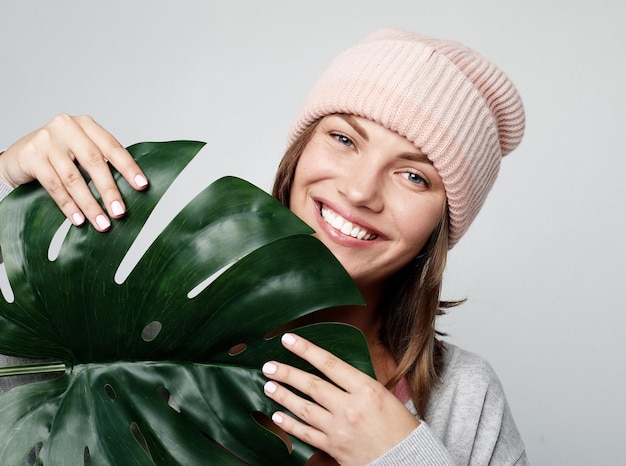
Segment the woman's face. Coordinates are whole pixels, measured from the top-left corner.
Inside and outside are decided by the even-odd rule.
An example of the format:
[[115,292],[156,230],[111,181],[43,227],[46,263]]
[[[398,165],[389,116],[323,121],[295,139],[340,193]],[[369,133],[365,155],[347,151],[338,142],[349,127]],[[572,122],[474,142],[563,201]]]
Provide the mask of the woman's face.
[[409,262],[421,251],[443,214],[446,196],[443,184],[438,173],[426,156],[405,138],[368,119],[349,115],[329,115],[321,121],[303,152],[297,166],[290,194],[290,209],[314,229],[318,238],[331,250],[360,287],[381,285],[393,274]]

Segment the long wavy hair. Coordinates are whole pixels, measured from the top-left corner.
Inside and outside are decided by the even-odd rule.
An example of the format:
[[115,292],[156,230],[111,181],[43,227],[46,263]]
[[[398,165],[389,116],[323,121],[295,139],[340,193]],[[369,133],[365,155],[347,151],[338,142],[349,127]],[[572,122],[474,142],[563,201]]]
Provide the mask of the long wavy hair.
[[[377,311],[382,316],[381,341],[390,351],[399,367],[387,383],[387,387],[394,387],[403,377],[407,379],[412,399],[419,416],[423,418],[431,392],[440,380],[444,347],[437,338],[438,334],[435,328],[436,317],[461,302],[440,301],[440,297],[444,270],[447,258],[448,246],[448,215],[445,207],[440,220],[423,249],[412,261],[396,273],[389,279],[378,307]],[[291,189],[299,159],[319,124],[318,120],[301,133],[286,151],[279,166],[274,183],[272,193],[283,205],[289,207]]]

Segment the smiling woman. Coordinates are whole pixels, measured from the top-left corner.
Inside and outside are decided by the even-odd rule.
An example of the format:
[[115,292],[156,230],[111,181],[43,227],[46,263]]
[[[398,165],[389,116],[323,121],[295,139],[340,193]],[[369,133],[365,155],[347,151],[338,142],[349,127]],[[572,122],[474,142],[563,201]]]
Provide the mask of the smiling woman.
[[376,308],[384,284],[388,278],[403,267],[421,251],[442,217],[445,205],[445,191],[440,177],[430,161],[419,152],[411,142],[396,133],[366,118],[332,115],[322,119],[300,157],[295,173],[288,205],[291,210],[316,230],[316,236],[332,251],[360,287],[368,292],[368,304]]
[[[435,321],[438,314],[459,303],[439,301],[447,251],[455,245],[474,219],[495,179],[501,159],[519,145],[526,124],[521,100],[509,77],[470,48],[456,42],[439,40],[396,30],[380,30],[338,56],[315,85],[291,129],[289,147],[278,170],[272,193],[314,228],[317,235],[338,258],[358,284],[367,302],[367,307],[324,311],[317,316],[321,320],[337,320],[354,324],[364,332],[368,341],[377,377],[390,391],[381,391],[380,385],[364,379],[349,399],[328,384],[323,395],[312,396],[325,409],[312,420],[306,402],[296,398],[281,386],[272,385],[268,393],[305,421],[311,428],[281,414],[280,425],[295,436],[314,436],[320,431],[328,435],[316,445],[340,462],[352,463],[398,464],[403,461],[424,464],[526,464],[526,455],[497,377],[484,361],[436,338]],[[275,369],[268,377],[302,389],[308,376],[288,368]],[[394,410],[393,392],[418,417],[418,423]],[[324,373],[350,393],[343,380],[359,376],[329,371]],[[487,426],[497,435],[483,443],[481,430]],[[353,423],[355,406],[362,424]],[[339,441],[334,431],[348,433]],[[362,398],[368,390],[377,395]],[[322,361],[319,368],[335,364]],[[476,414],[464,418],[469,409]]]
[[[386,29],[375,32],[337,57],[315,85],[291,129],[288,148],[278,170],[272,194],[305,221],[350,274],[366,300],[366,305],[325,309],[307,317],[308,322],[336,321],[355,325],[366,336],[377,379],[373,379],[292,331],[283,335],[283,346],[321,371],[332,383],[279,361],[267,361],[263,366],[266,395],[286,408],[271,417],[282,430],[320,449],[314,460],[353,464],[527,464],[525,450],[497,377],[487,362],[437,338],[436,316],[458,303],[439,301],[447,253],[469,228],[494,182],[502,157],[515,149],[522,139],[525,121],[521,99],[507,75],[473,50],[456,42],[435,39],[398,30]],[[124,206],[103,160],[107,158],[136,190],[147,186],[142,172],[111,135],[89,118],[61,116],[48,126],[19,140],[0,159],[0,175],[12,186],[38,178],[70,219],[86,219],[103,232],[108,218],[79,177],[74,158],[90,173],[111,217],[123,215]]]

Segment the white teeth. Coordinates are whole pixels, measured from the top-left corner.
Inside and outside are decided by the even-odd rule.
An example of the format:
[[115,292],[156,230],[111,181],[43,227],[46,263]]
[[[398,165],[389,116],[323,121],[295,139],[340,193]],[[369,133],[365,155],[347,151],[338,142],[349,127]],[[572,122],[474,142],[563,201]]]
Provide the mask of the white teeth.
[[323,220],[335,229],[346,235],[362,240],[368,240],[375,239],[377,236],[345,219],[336,213],[322,206],[321,213]]

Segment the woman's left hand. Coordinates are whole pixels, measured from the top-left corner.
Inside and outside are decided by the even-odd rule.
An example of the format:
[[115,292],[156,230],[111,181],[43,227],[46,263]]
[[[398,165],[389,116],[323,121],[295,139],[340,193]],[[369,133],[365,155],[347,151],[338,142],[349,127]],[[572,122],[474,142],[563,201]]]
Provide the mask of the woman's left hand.
[[[419,422],[394,395],[380,383],[332,354],[301,337],[289,333],[282,336],[283,345],[290,351],[307,361],[332,381],[335,385],[319,377],[288,365],[272,361],[263,365],[263,372],[270,380],[264,387],[265,394],[297,416],[299,420],[283,412],[276,412],[272,417],[273,421],[288,433],[325,452],[342,465],[365,464],[377,458],[402,441],[418,426]],[[302,398],[290,390],[287,385],[310,397],[313,401]]]

